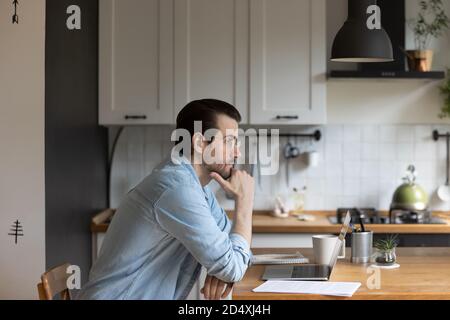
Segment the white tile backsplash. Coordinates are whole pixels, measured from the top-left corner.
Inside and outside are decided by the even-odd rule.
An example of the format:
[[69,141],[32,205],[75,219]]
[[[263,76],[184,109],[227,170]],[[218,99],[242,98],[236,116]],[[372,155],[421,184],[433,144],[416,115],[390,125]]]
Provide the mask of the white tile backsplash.
[[344,168],[343,175],[345,179],[358,179],[361,175],[361,162],[357,161],[346,161],[348,162],[344,162]]
[[352,178],[344,177],[343,182],[343,187],[341,195],[348,197],[354,196],[359,198],[360,194],[360,179],[356,178]]
[[396,143],[390,142],[381,142],[379,145],[379,159],[382,161],[395,161],[397,156],[397,150],[396,152],[397,145]]
[[379,172],[378,176],[381,180],[382,179],[388,180],[398,176],[396,163],[391,161],[380,161],[379,164]]
[[412,162],[414,159],[414,146],[413,142],[398,142],[396,149],[397,156],[397,160],[402,161],[407,161]]
[[371,125],[367,125],[362,127],[362,142],[365,143],[378,143],[379,139],[379,134],[380,128],[377,126]]
[[361,156],[361,160],[366,161],[377,161],[379,158],[379,144],[375,143],[371,142],[373,143],[363,143],[362,145]]
[[359,142],[352,142],[344,141],[343,144],[343,160],[346,161],[360,161],[361,159],[361,143]]
[[366,161],[361,163],[361,167],[360,176],[361,178],[374,179],[378,178],[379,169],[380,163],[377,161]]
[[327,159],[333,159],[333,161],[338,162],[342,161],[343,160],[343,156],[342,155],[343,151],[342,144],[337,142],[331,142],[327,141],[325,148],[324,160]]
[[414,141],[414,127],[412,126],[398,126],[397,129],[397,142],[400,143],[413,143]]
[[338,196],[341,195],[343,186],[343,178],[341,177],[329,177],[329,175],[325,181],[325,196],[330,196],[330,197],[334,196]]
[[[280,158],[280,170],[276,176],[262,176],[260,185],[256,176],[255,210],[270,210],[277,195],[286,195],[294,187],[301,188],[305,185],[308,189],[306,195],[306,209],[311,210],[334,210],[338,207],[347,206],[370,206],[385,210],[389,207],[393,193],[401,182],[409,164],[415,164],[419,174],[418,181],[430,194],[432,208],[439,210],[450,210],[450,204],[441,204],[435,195],[436,188],[445,181],[445,141],[434,142],[431,138],[433,129],[438,129],[442,132],[450,131],[450,126],[414,125],[360,125],[331,125],[320,128],[323,132],[323,141],[312,144],[310,140],[290,139],[297,144],[302,153],[313,150],[318,151],[321,155],[319,166],[312,168],[307,167],[304,156],[289,162],[289,188],[286,179],[286,161]],[[147,175],[165,156],[169,155],[173,144],[170,140],[171,127],[160,126],[150,127],[127,127],[118,143],[111,175],[111,207],[117,207],[124,194]],[[211,183],[222,206],[226,209],[233,209],[233,202],[227,199],[216,183]],[[299,132],[312,132],[317,128],[303,128]],[[280,145],[282,149],[288,140],[282,138]]]
[[324,128],[325,136],[325,138],[328,143],[339,142],[340,144],[343,140],[343,135],[344,127],[339,125],[331,125]]
[[390,126],[381,126],[379,129],[379,142],[384,143],[396,143],[397,141],[397,127],[392,125],[388,125]]
[[432,126],[430,125],[417,125],[419,126],[415,126],[414,131],[415,129],[415,143],[417,144],[423,142],[428,142],[432,140]]
[[352,125],[350,126],[345,126],[343,129],[344,136],[343,137],[344,141],[347,142],[352,143],[352,142],[356,143],[360,143],[362,135],[361,134],[361,128],[360,126]]

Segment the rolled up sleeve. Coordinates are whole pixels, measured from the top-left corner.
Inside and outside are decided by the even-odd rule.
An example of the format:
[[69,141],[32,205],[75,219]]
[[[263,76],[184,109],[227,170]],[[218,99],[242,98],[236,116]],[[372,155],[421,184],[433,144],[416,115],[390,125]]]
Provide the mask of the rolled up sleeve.
[[[210,201],[210,207],[212,211],[213,215],[217,216],[218,218],[218,225],[221,230],[229,234],[232,230],[232,221],[229,219],[227,214],[223,208],[219,205],[217,200],[214,194],[208,188],[208,194]],[[252,249],[249,249],[249,253],[250,257],[249,262],[249,267],[252,263],[253,259],[253,254],[251,250]],[[238,234],[238,236],[243,237]],[[245,241],[244,239],[245,243],[248,243]]]
[[220,229],[213,215],[203,192],[199,192],[197,186],[183,186],[172,189],[166,190],[159,200],[155,203],[155,217],[162,228],[172,236],[180,241],[201,265],[205,267],[209,275],[213,276],[225,282],[237,282],[241,281],[250,263],[251,256],[250,247],[246,240],[240,234],[234,233],[229,233],[229,228],[224,228],[224,232]]

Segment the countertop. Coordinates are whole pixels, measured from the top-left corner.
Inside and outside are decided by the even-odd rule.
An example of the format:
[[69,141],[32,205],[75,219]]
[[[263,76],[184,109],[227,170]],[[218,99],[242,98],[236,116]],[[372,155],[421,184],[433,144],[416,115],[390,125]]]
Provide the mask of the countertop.
[[[255,211],[253,215],[253,233],[303,233],[307,234],[320,233],[339,233],[340,226],[331,224],[328,219],[329,216],[335,216],[335,211],[309,211],[305,213],[315,216],[315,220],[310,222],[299,221],[295,215],[285,219],[272,217],[267,211]],[[386,234],[450,234],[450,212],[436,212],[432,214],[441,218],[447,221],[447,224],[439,225],[402,224],[380,224],[366,225],[366,230],[371,230],[375,233]],[[90,230],[94,233],[105,233],[108,227],[109,222],[115,211],[114,209],[108,209],[93,217]],[[234,212],[230,211],[226,213],[232,218]],[[381,214],[387,214],[386,212]]]
[[[361,282],[361,286],[352,298],[300,294],[260,293],[255,293],[251,291],[263,283],[260,279],[266,266],[260,265],[250,267],[242,281],[235,284],[232,295],[234,300],[316,300],[320,299],[355,300],[416,300],[437,299],[450,300],[450,248],[397,248],[397,258],[401,268],[390,270],[381,270],[380,289],[369,289],[367,284],[375,283],[367,280],[374,275],[373,271],[367,274],[367,268],[371,264],[352,264],[349,259],[339,260],[333,271],[330,282]],[[253,254],[274,253],[292,253],[299,251],[307,257],[312,258],[312,249],[281,249],[253,249]],[[350,257],[350,251],[347,249],[347,257]]]
[[[253,218],[253,233],[339,233],[341,226],[332,224],[327,218],[336,215],[335,211],[313,211],[304,213],[314,216],[315,220],[310,222],[300,221],[295,216],[291,216],[285,219],[272,217],[268,212],[261,212],[255,211]],[[443,219],[448,223],[442,225],[408,224],[369,224],[365,225],[366,230],[376,233],[387,234],[445,234],[450,233],[450,212],[436,212],[432,214]],[[382,215],[388,215],[388,212],[381,212]]]

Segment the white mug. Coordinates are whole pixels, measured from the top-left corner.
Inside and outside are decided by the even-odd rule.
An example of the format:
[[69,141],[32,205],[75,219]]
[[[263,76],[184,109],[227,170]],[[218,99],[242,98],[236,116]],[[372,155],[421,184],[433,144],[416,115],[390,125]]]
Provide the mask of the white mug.
[[[340,241],[338,237],[333,235],[314,235],[313,238],[313,248],[315,259],[315,263],[323,265],[329,265],[337,242]],[[345,238],[342,243],[341,250],[338,259],[345,259]]]
[[311,151],[306,153],[306,164],[310,167],[315,167],[319,166],[320,158],[320,157],[319,153],[315,151]]

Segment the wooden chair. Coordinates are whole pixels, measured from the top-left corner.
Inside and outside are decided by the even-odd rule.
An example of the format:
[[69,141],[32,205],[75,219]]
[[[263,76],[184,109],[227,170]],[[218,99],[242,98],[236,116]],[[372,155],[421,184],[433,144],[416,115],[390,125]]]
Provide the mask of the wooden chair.
[[67,280],[71,274],[67,274],[67,268],[71,265],[67,263],[66,264],[59,266],[48,271],[41,276],[41,280],[42,282],[37,285],[40,300],[53,300],[59,293],[62,300],[71,300],[70,292],[67,286]]

